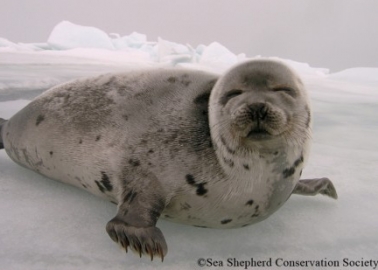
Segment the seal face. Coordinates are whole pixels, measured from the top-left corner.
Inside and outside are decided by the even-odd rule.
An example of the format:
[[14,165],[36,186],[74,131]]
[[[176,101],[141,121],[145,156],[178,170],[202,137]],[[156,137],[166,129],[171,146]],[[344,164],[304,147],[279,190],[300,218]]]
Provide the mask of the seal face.
[[160,217],[173,221],[202,227],[228,228],[245,226],[265,219],[280,207],[292,194],[313,195],[320,193],[337,199],[335,188],[328,178],[298,181],[304,164],[308,157],[311,132],[311,115],[307,94],[299,77],[283,63],[269,60],[254,60],[237,65],[220,77],[204,72],[180,69],[170,70],[149,70],[117,74],[110,74],[74,81],[55,87],[44,93],[7,121],[0,119],[0,144],[15,162],[51,178],[80,187],[119,204],[117,214],[106,226],[109,236],[123,247],[151,257],[159,256],[163,259],[167,252],[167,246],[163,234],[155,225]]

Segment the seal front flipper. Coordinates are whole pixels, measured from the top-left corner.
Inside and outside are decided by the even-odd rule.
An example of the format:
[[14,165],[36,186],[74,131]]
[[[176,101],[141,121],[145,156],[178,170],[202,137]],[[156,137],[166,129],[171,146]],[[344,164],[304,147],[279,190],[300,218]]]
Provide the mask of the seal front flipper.
[[332,182],[327,178],[321,178],[317,179],[308,179],[300,180],[296,186],[292,194],[296,194],[312,196],[316,195],[320,193],[321,194],[326,195],[332,198],[337,199],[338,197],[336,190]]
[[127,252],[129,248],[141,256],[143,254],[149,255],[152,261],[154,256],[160,256],[163,262],[164,257],[167,253],[167,245],[163,235],[159,228],[155,227],[157,221],[165,206],[165,201],[157,188],[156,182],[149,181],[149,179],[139,179],[145,183],[136,188],[126,189],[122,194],[118,207],[118,211],[116,217],[109,221],[106,227],[108,233],[112,240],[120,244]]
[[2,128],[4,124],[5,124],[7,120],[0,118],[0,149],[4,149],[4,145],[2,135]]

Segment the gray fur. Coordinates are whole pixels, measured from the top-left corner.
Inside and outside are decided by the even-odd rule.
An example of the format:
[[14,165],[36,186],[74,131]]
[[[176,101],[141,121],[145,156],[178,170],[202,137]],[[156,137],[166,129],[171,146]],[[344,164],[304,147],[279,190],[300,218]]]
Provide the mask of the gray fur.
[[[306,92],[299,78],[283,64],[271,61],[257,60],[237,65],[221,77],[205,72],[189,70],[149,70],[118,74],[111,74],[70,82],[53,88],[41,95],[10,119],[3,127],[2,134],[11,134],[3,138],[5,148],[9,156],[17,163],[49,177],[85,189],[92,193],[118,203],[118,215],[107,224],[107,231],[111,238],[126,249],[130,248],[138,253],[164,257],[167,252],[167,246],[160,230],[154,226],[161,216],[173,221],[201,227],[231,228],[240,227],[263,220],[275,211],[288,199],[298,182],[300,173],[308,156],[311,120]],[[286,87],[292,90],[283,90],[276,87]]]
[[0,119],[0,149],[3,149],[4,147],[2,136],[3,136],[2,133],[2,126],[5,124],[6,120],[1,118]]
[[337,200],[338,196],[336,190],[332,182],[327,178],[321,178],[317,179],[304,179],[299,181],[295,188],[292,194],[296,194],[310,196],[314,196],[318,194],[322,194],[330,197]]

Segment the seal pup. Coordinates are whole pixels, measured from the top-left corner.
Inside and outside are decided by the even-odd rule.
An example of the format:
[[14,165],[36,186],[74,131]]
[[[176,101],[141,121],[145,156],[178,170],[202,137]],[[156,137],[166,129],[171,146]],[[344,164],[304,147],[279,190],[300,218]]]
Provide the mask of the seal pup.
[[243,227],[263,220],[277,210],[292,194],[313,195],[320,193],[337,199],[336,189],[328,178],[299,180],[304,165],[308,158],[311,133],[311,114],[307,93],[301,80],[291,69],[281,62],[268,60],[253,60],[236,65],[220,76],[200,71],[180,69],[164,69],[137,71],[119,74],[109,74],[69,82],[46,91],[7,121],[0,120],[0,142],[11,159],[21,165],[48,177],[79,187],[118,204],[117,215],[105,226],[109,236],[126,250],[130,249],[140,255],[159,256],[163,259],[167,252],[167,245],[162,232],[155,226],[160,217],[173,221],[201,227],[224,228]]

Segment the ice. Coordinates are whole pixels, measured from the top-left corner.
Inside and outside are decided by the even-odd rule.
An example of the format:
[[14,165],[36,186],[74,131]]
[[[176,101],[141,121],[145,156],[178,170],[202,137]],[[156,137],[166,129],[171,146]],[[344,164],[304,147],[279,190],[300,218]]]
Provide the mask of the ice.
[[331,74],[330,78],[338,80],[342,80],[344,81],[358,83],[366,83],[370,84],[375,85],[378,83],[378,68],[350,68],[352,69],[348,69],[335,73]]
[[[165,235],[169,250],[164,263],[126,254],[113,243],[105,232],[105,225],[115,214],[116,206],[79,189],[53,181],[19,166],[9,159],[4,150],[0,150],[0,269],[200,269],[197,265],[198,258],[210,258],[226,262],[227,258],[264,260],[282,258],[286,260],[339,260],[341,267],[343,258],[358,260],[377,260],[378,240],[377,228],[378,222],[378,180],[378,139],[378,68],[358,67],[331,74],[326,68],[314,68],[308,64],[286,59],[281,59],[298,71],[310,93],[313,111],[313,144],[310,159],[303,173],[303,178],[330,177],[337,188],[339,199],[335,201],[323,196],[307,197],[293,195],[283,207],[265,221],[245,228],[228,230],[205,229],[176,224],[161,220],[157,224]],[[220,73],[232,65],[250,58],[235,54],[219,43],[194,47],[164,40],[150,41],[144,35],[133,33],[127,36],[113,34],[104,36],[101,31],[84,29],[71,25],[73,32],[85,30],[90,35],[98,35],[99,39],[88,43],[90,39],[84,39],[88,48],[76,47],[80,45],[79,41],[61,40],[61,44],[69,45],[74,48],[68,50],[56,47],[53,51],[48,43],[21,44],[0,38],[0,117],[9,118],[28,103],[32,98],[53,85],[77,78],[108,72],[117,72],[140,68],[157,67],[187,67]],[[100,46],[99,40],[109,40],[112,46],[105,48]],[[218,269],[244,269],[224,267]]]
[[134,48],[139,48],[143,46],[147,41],[147,39],[146,35],[135,32],[134,32],[127,36],[120,37],[120,35],[116,33],[112,34],[117,38],[112,39],[113,44],[115,48],[115,49]]
[[110,38],[106,33],[101,30],[94,27],[82,26],[76,25],[71,23],[67,21],[63,21],[56,26],[50,35],[48,39],[48,44],[54,49],[64,49],[81,48],[95,48],[114,49],[113,43]]

